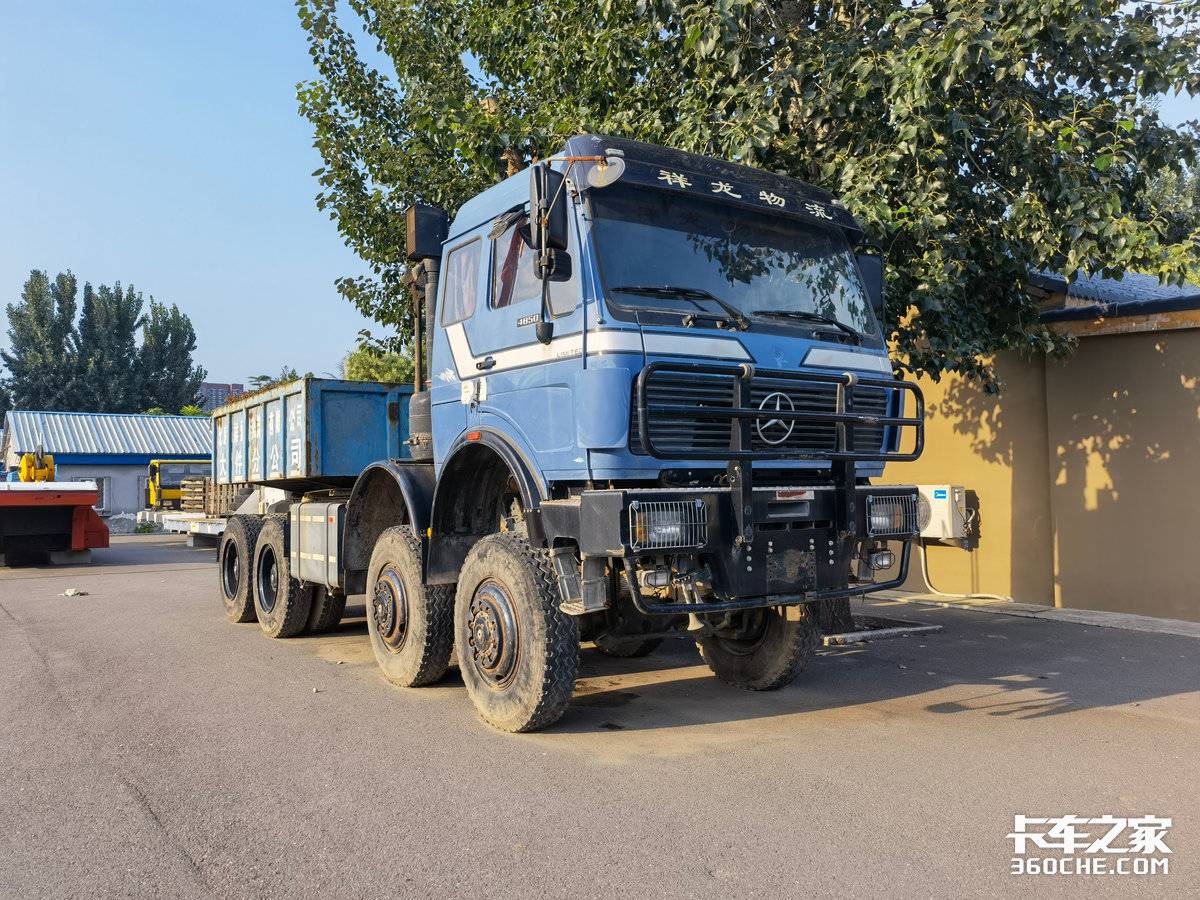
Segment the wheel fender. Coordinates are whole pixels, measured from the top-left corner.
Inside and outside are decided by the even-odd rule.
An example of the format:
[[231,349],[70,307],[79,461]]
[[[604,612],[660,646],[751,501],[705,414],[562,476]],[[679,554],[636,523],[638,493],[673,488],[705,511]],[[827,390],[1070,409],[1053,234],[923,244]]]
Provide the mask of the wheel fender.
[[342,552],[343,582],[346,594],[358,594],[365,590],[365,577],[372,550],[378,537],[387,527],[408,524],[420,541],[424,553],[434,491],[434,477],[432,463],[415,464],[386,460],[370,464],[356,480],[347,503]]
[[507,436],[493,429],[483,428],[470,434],[479,434],[478,440],[468,440],[466,434],[460,436],[451,447],[442,465],[442,477],[438,481],[433,501],[432,523],[442,520],[438,513],[444,512],[447,495],[453,491],[454,485],[446,486],[452,480],[443,477],[454,469],[454,463],[475,448],[482,446],[492,450],[506,465],[517,481],[523,506],[526,511],[537,511],[541,503],[548,495],[548,486],[532,473],[536,470],[529,464],[527,455],[515,446]]
[[428,584],[453,584],[471,546],[481,537],[494,531],[494,527],[478,523],[464,532],[456,515],[464,511],[463,497],[472,489],[499,475],[512,476],[524,511],[530,544],[537,547],[546,545],[540,518],[540,503],[547,495],[545,487],[535,476],[525,454],[504,435],[494,430],[484,428],[469,433],[473,439],[462,436],[452,445],[439,471],[430,520],[430,539],[425,561],[425,575]]

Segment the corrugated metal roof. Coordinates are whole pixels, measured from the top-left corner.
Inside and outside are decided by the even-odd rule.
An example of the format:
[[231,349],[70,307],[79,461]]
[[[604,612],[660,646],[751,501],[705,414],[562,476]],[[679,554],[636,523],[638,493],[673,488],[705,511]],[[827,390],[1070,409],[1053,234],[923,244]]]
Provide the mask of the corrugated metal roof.
[[1156,276],[1128,272],[1122,279],[1105,278],[1097,274],[1078,273],[1074,281],[1068,282],[1062,275],[1046,272],[1031,272],[1030,283],[1050,293],[1065,294],[1062,305],[1042,310],[1041,315],[1042,321],[1062,321],[1087,319],[1103,316],[1112,318],[1196,309],[1200,307],[1200,286],[1192,284],[1179,285],[1161,284]]
[[210,421],[208,417],[27,411],[10,410],[5,417],[6,450],[17,453],[32,452],[41,444],[47,453],[58,454],[123,455],[174,455],[187,454],[201,457],[211,455]]

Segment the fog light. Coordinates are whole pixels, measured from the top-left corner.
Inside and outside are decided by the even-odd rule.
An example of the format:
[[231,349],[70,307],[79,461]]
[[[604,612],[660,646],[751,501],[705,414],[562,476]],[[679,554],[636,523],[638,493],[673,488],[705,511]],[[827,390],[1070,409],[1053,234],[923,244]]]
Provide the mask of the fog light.
[[917,504],[915,495],[892,495],[880,496],[872,495],[867,497],[867,523],[868,535],[873,537],[888,536],[900,536],[913,534],[919,531],[917,524]]
[[895,563],[895,554],[892,550],[882,549],[880,550],[873,550],[869,552],[867,560],[869,568],[876,571],[884,570],[892,568]]
[[896,521],[896,517],[893,510],[886,507],[882,509],[877,508],[872,511],[870,515],[870,533],[874,534],[887,533],[895,529]]
[[633,550],[698,548],[707,544],[707,508],[702,500],[686,501],[635,501],[631,502],[629,509],[630,542]]

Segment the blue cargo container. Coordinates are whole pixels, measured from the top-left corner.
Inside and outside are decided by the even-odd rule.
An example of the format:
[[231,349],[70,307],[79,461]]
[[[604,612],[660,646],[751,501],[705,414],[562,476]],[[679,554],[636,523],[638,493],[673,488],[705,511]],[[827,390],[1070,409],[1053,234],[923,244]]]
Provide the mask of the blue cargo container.
[[215,410],[212,415],[214,466],[214,479],[217,484],[251,483],[296,490],[349,485],[372,461],[408,458],[408,408],[412,386],[313,378],[309,377],[240,398]]

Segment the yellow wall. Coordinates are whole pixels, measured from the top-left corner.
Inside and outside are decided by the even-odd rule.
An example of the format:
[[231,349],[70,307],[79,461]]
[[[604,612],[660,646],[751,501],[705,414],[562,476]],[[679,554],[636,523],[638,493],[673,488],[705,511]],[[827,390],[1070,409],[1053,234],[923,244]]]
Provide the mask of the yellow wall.
[[956,377],[920,382],[927,399],[926,451],[918,462],[889,465],[884,481],[892,483],[955,483],[977,492],[981,526],[978,549],[930,548],[930,580],[940,591],[958,593],[986,592],[1012,596],[1017,601],[1200,620],[1200,329],[1083,338],[1075,355],[1064,362],[1001,356],[995,365],[1006,387],[999,397],[985,395],[976,385]]
[[1064,362],[1048,362],[1046,379],[1052,458],[1051,487],[1058,579],[1056,605],[1133,612],[1200,621],[1200,329],[1095,337],[1081,340],[1075,356]]
[[883,480],[890,483],[960,483],[978,496],[979,546],[973,551],[932,545],[928,550],[929,580],[940,591],[954,593],[996,593],[1029,603],[1050,603],[1053,596],[1053,546],[1047,474],[1048,459],[1045,399],[1045,370],[1040,359],[1030,362],[1011,355],[997,358],[996,369],[1007,385],[1002,396],[986,395],[976,384],[957,376],[947,376],[937,383],[922,378],[919,383],[926,398],[926,440],[924,453],[917,462],[890,464]]

